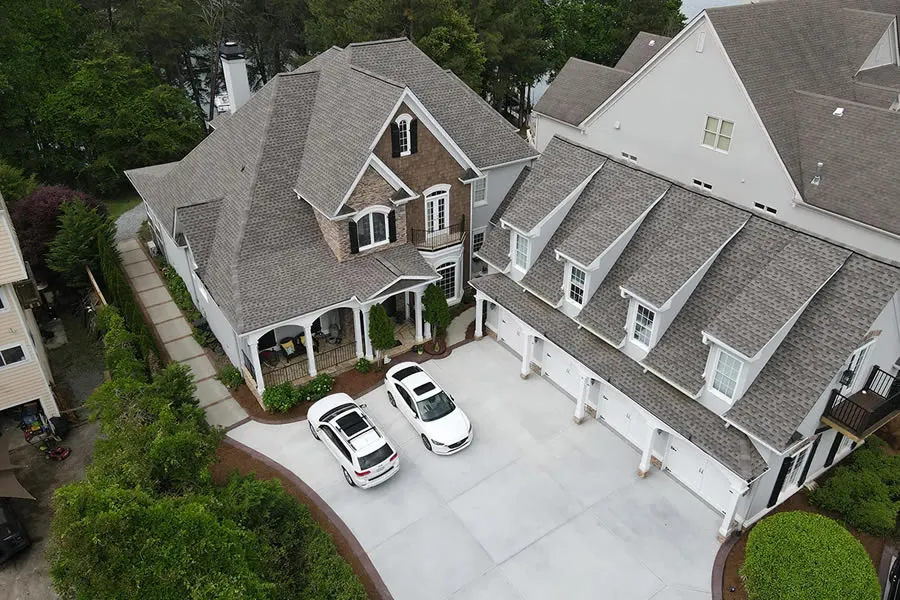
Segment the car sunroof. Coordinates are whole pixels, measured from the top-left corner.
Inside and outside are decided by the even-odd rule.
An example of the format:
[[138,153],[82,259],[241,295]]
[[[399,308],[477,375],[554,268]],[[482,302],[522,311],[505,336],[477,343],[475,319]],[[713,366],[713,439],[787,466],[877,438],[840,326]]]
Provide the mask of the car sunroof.
[[337,419],[336,423],[341,430],[345,433],[348,438],[353,436],[362,431],[368,428],[368,424],[362,419],[359,413],[355,412],[351,412]]
[[398,380],[402,380],[411,375],[422,371],[418,366],[412,365],[411,366],[404,368],[400,370],[395,373],[395,378]]
[[436,389],[436,386],[431,382],[427,382],[413,389],[416,395],[420,396],[429,391]]

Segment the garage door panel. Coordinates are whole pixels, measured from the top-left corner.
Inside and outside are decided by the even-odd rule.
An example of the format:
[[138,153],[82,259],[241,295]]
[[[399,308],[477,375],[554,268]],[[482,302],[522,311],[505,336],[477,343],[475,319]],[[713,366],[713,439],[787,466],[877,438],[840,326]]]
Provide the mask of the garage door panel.
[[724,513],[730,502],[732,496],[730,479],[716,462],[692,444],[683,439],[671,436],[664,463],[665,469],[695,493],[720,512]]
[[512,314],[505,310],[502,310],[498,327],[498,337],[517,354],[521,356],[522,342],[522,337],[521,326],[518,320]]
[[572,358],[550,342],[545,342],[545,351],[543,359],[543,374],[549,378],[570,395],[576,398],[580,395],[581,389],[581,378],[580,373],[575,362]]
[[640,449],[645,442],[648,426],[642,414],[630,400],[624,397],[616,390],[608,387],[601,392],[599,416],[603,418],[612,428]]

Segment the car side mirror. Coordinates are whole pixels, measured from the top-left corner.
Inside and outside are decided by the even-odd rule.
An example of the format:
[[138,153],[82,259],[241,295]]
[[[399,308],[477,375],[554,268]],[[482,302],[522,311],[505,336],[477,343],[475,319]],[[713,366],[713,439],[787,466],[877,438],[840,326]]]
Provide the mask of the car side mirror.
[[359,405],[359,408],[366,408],[367,406],[367,404],[365,403]]

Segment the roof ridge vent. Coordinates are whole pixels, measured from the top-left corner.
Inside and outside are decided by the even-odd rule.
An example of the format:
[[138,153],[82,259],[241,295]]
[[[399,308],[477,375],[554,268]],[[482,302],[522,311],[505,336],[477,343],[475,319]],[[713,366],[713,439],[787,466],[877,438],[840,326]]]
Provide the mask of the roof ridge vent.
[[844,112],[844,108],[842,107],[836,107],[833,113],[834,116],[839,116],[837,117],[843,116]]

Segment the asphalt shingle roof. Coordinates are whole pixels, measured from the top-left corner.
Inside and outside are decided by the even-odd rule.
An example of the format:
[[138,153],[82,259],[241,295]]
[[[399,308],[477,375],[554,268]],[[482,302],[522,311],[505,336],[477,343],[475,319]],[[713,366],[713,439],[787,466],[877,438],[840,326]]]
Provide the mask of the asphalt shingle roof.
[[856,72],[864,63],[873,49],[896,17],[896,15],[861,10],[850,8],[844,8],[843,11],[848,65],[852,73]]
[[533,229],[556,208],[582,183],[604,164],[606,158],[597,152],[555,136],[546,147],[541,157],[532,167],[531,173],[522,183],[517,193],[506,209],[502,217],[503,221],[524,232],[529,232]]
[[797,233],[772,259],[708,325],[705,331],[720,341],[749,358],[754,358],[776,334],[817,292],[851,255],[850,251],[813,237]]
[[510,311],[607,381],[702,450],[712,456],[727,468],[746,480],[750,480],[765,471],[766,463],[747,437],[734,427],[728,428],[720,417],[644,370],[639,364],[582,328],[562,313],[522,290],[515,282],[503,275],[497,274],[474,279],[471,284]]
[[861,344],[872,323],[900,287],[900,270],[854,254],[813,299],[746,393],[724,416],[779,450],[787,447],[794,433],[830,384],[851,352]]
[[486,234],[481,248],[476,254],[485,261],[496,268],[501,271],[505,271],[509,265],[510,261],[509,253],[510,249],[510,230],[497,227],[492,227]]
[[672,38],[665,36],[644,32],[643,31],[638,33],[623,55],[616,64],[616,68],[633,73],[640,69],[664,47]]
[[879,67],[859,72],[856,76],[856,81],[867,84],[888,88],[896,91],[900,91],[900,66],[894,65],[886,65]]
[[537,112],[569,124],[578,125],[630,78],[632,72],[593,63],[572,57],[568,61],[534,107]]

